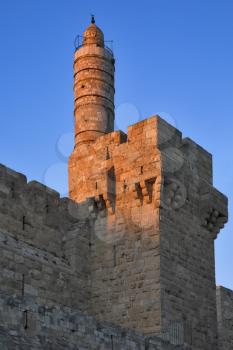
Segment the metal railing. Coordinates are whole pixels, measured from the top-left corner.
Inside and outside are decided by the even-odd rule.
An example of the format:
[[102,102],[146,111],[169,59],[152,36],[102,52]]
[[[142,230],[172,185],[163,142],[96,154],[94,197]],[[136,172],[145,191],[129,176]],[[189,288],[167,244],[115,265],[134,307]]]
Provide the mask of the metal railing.
[[[75,51],[82,47],[83,47],[83,36],[81,35],[77,35],[74,41],[74,43]],[[107,40],[109,41],[104,41],[104,47],[109,53],[113,55],[113,41],[111,40]]]

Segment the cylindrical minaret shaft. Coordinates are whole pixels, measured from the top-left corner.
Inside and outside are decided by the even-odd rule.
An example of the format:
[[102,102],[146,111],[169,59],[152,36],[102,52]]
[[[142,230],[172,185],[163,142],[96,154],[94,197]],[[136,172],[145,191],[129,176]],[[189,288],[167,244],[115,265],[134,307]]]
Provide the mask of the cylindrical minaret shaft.
[[75,54],[74,69],[74,73],[75,119],[75,144],[76,146],[82,143],[87,143],[95,141],[98,137],[114,130],[114,70],[114,58],[112,53],[104,44],[104,36],[102,31],[96,26],[93,17],[92,22],[84,33],[82,46],[76,50]]

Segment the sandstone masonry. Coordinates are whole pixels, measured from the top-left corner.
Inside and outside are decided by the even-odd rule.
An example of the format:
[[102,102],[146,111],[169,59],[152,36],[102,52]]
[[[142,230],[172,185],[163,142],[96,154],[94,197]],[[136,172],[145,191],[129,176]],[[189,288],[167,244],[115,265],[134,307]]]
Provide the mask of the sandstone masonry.
[[219,335],[219,348],[221,349],[228,350],[232,349],[233,345],[233,291],[230,290],[220,286],[218,286],[217,289],[217,311],[218,315]]
[[76,49],[74,67],[75,123],[75,146],[69,160],[69,188],[70,198],[61,198],[58,193],[35,181],[28,182],[25,176],[0,165],[0,262],[1,266],[0,285],[0,347],[4,350],[40,350],[44,349],[73,350],[95,349],[110,350],[160,349],[167,350],[229,350],[233,348],[232,308],[233,302],[232,292],[222,287],[215,287],[214,241],[228,219],[227,198],[213,187],[212,168],[212,156],[193,141],[183,137],[181,132],[156,115],[129,127],[127,134],[114,130],[114,58],[112,53],[105,45],[103,32],[95,25],[94,20],[84,34],[83,45]]

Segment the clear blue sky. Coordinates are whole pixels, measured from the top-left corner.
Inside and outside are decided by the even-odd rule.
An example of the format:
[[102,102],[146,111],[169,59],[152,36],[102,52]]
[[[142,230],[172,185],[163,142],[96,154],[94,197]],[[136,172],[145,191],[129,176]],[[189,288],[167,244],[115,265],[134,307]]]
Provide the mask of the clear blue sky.
[[[27,175],[29,180],[34,179],[54,187],[63,193],[67,192],[66,158],[72,147],[73,115],[73,40],[76,34],[81,34],[89,23],[89,14],[94,12],[98,25],[104,30],[106,39],[113,39],[116,59],[116,91],[117,127],[125,130],[127,124],[131,124],[161,111],[187,136],[195,140],[214,155],[214,181],[217,188],[228,195],[230,202],[230,219],[233,212],[233,166],[232,162],[233,142],[233,11],[233,0],[160,0],[128,1],[30,0],[0,1],[0,110],[1,126],[0,149],[0,162]],[[216,242],[217,282],[233,289],[233,225],[231,220]]]

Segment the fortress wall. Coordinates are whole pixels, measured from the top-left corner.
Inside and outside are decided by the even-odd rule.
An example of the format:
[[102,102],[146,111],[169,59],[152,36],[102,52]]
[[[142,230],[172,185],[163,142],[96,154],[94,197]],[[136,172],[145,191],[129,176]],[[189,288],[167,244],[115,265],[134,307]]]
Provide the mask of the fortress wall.
[[37,182],[27,182],[26,177],[1,165],[0,170],[0,239],[1,253],[0,257],[1,275],[0,291],[23,298],[29,298],[49,306],[58,304],[68,306],[73,306],[83,311],[88,309],[89,297],[89,264],[88,260],[89,248],[88,219],[84,214],[89,208],[85,205],[79,205],[66,198],[60,199],[59,194]]
[[217,286],[217,305],[218,323],[219,345],[219,350],[231,350],[233,347],[233,291],[228,289],[221,286]]
[[0,291],[9,295],[14,295],[23,300],[30,300],[36,303],[42,303],[48,307],[55,306],[59,304],[67,306],[73,306],[78,309],[87,310],[87,297],[86,282],[81,274],[71,269],[70,265],[66,260],[56,257],[52,254],[41,250],[15,238],[0,230],[0,247],[1,251],[0,262],[1,269],[0,282]]
[[28,183],[25,176],[1,165],[0,170],[0,216],[1,228],[6,230],[16,237],[36,246],[61,256],[62,255],[61,244],[62,238],[65,232],[66,222],[62,223],[62,212],[60,217],[58,214],[61,208],[60,197],[58,193],[34,181]]
[[151,338],[147,338],[140,333],[118,327],[106,322],[101,322],[92,317],[83,314],[76,310],[59,305],[47,307],[43,304],[30,302],[31,300],[23,300],[15,296],[9,297],[6,293],[0,292],[0,346],[1,350],[34,350],[43,350],[47,349],[52,350],[95,350],[99,349],[104,350],[171,350],[190,350],[190,348],[184,345],[176,346],[155,337]]

